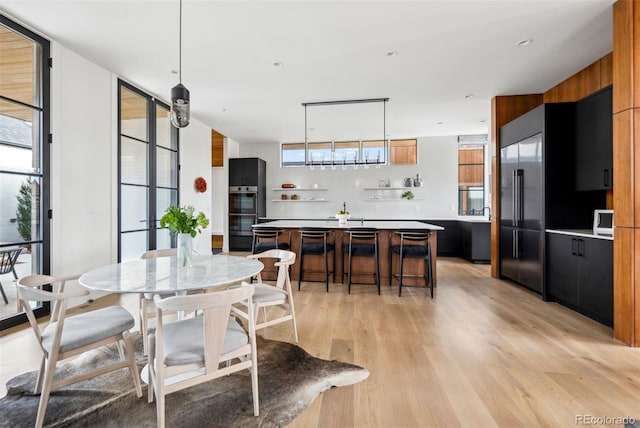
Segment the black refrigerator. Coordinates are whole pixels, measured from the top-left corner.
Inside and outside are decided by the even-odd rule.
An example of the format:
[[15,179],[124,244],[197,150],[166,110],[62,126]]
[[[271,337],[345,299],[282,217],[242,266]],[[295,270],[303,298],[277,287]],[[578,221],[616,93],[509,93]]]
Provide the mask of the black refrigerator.
[[544,203],[542,143],[542,133],[538,133],[522,140],[501,148],[501,212],[500,224],[501,274],[537,292],[542,294],[542,247],[544,243],[544,210]]
[[247,251],[252,249],[252,225],[258,223],[258,218],[266,216],[266,162],[259,158],[231,158],[229,162],[229,249],[233,251]]
[[591,227],[594,209],[605,206],[605,191],[577,192],[575,178],[575,140],[576,136],[575,103],[553,103],[542,105],[524,114],[500,128],[500,226],[499,233],[500,275],[542,295],[545,300],[549,298],[545,284],[546,229],[586,229]]

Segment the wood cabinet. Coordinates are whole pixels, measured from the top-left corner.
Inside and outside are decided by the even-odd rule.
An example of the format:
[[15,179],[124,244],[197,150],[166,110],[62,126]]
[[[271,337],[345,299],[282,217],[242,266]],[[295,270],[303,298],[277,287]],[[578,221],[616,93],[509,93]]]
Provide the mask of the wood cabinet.
[[576,171],[575,182],[577,191],[602,190],[611,189],[613,185],[612,120],[612,87],[610,86],[582,99],[576,103],[576,134],[575,157]]
[[547,290],[550,297],[562,304],[608,326],[612,326],[613,322],[613,241],[609,240],[551,233],[547,233]]
[[211,132],[211,149],[212,157],[211,159],[212,167],[220,167],[224,166],[224,135],[223,135],[212,129]]

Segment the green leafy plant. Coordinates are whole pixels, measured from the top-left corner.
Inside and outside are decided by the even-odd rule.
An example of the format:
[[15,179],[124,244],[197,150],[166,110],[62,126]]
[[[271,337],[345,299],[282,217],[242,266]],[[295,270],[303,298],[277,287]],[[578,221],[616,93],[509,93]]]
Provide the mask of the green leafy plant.
[[182,233],[189,234],[194,237],[210,224],[203,212],[194,215],[195,210],[193,206],[186,206],[182,207],[171,205],[160,220],[160,227],[168,227],[171,234]]
[[402,198],[404,198],[408,200],[410,200],[414,198],[414,194],[410,191],[406,191],[402,194]]
[[25,241],[32,241],[31,230],[32,198],[32,179],[28,179],[20,185],[19,192],[17,196],[18,204],[16,214],[18,232]]

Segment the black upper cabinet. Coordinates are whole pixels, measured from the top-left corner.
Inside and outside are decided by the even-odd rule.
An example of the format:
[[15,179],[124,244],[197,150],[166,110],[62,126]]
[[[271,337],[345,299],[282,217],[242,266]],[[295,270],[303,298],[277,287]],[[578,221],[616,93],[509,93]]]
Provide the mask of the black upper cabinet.
[[229,161],[229,186],[256,186],[264,188],[266,184],[266,162],[259,158],[231,158]]
[[612,148],[612,87],[610,86],[582,99],[576,103],[576,140],[575,151],[576,173],[576,190],[581,191],[612,189],[613,185],[612,168],[613,163]]

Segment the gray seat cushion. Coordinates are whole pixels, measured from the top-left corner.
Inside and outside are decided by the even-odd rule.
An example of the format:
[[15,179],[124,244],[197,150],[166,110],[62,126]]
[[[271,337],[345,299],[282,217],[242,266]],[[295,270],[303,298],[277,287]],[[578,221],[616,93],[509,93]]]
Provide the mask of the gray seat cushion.
[[[135,324],[133,316],[125,309],[119,306],[114,306],[66,318],[64,321],[59,351],[63,353],[102,340],[111,336],[119,334],[132,328]],[[54,338],[57,321],[47,326],[42,335],[43,339],[42,345],[49,353]]]
[[255,290],[253,297],[254,303],[261,303],[279,300],[281,300],[287,297],[287,293],[283,290],[276,287],[264,284],[254,284]]
[[[199,316],[164,325],[164,344],[165,364],[169,366],[203,362],[204,360],[204,325],[202,316]],[[249,343],[249,339],[247,334],[235,318],[230,317],[227,325],[222,354],[227,353]]]

